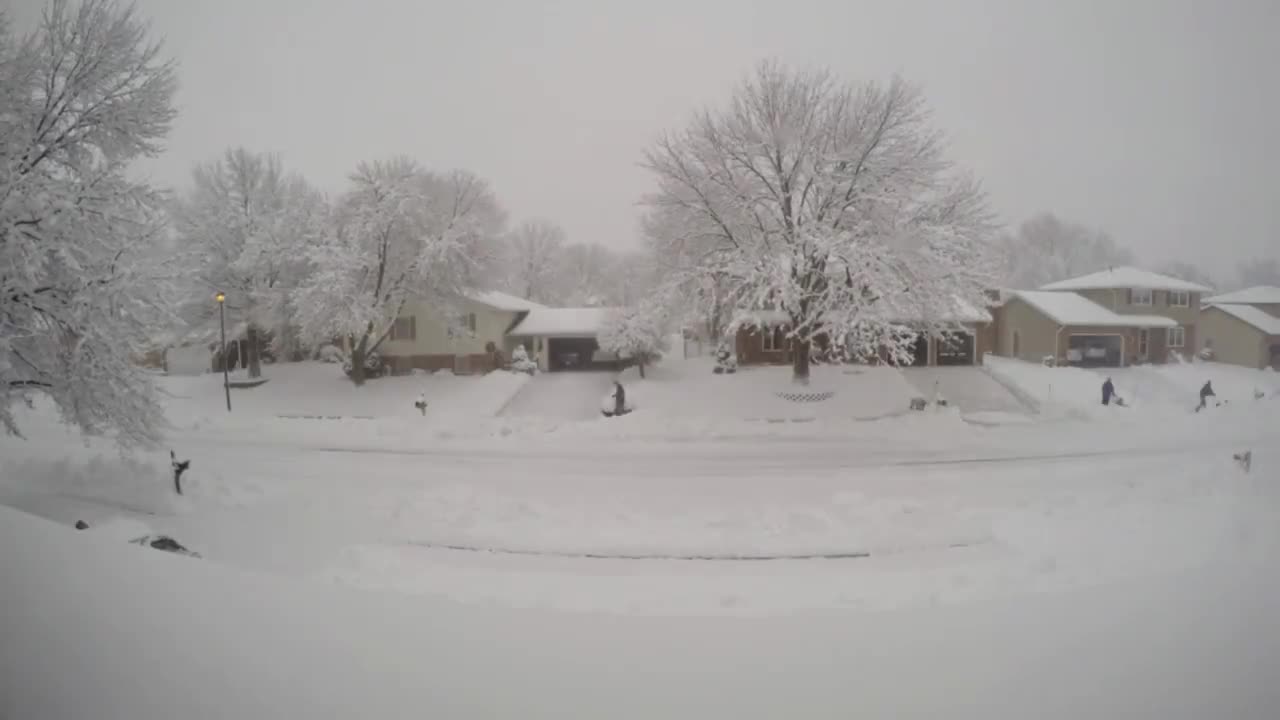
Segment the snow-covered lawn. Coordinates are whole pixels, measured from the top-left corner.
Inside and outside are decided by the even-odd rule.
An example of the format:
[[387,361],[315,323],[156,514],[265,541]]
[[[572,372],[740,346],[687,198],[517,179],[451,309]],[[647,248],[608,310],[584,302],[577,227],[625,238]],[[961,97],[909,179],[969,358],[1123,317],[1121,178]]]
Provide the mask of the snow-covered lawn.
[[[181,498],[173,494],[166,449],[124,458],[102,443],[84,444],[56,426],[43,406],[21,417],[30,439],[0,438],[0,504],[52,519],[53,525],[0,507],[0,717],[272,716],[303,714],[498,716],[742,717],[946,714],[950,717],[1113,716],[1140,710],[1165,717],[1254,716],[1280,699],[1266,672],[1277,658],[1277,636],[1255,630],[1269,626],[1280,546],[1280,400],[1232,404],[1205,415],[1143,403],[1107,415],[1097,407],[1098,374],[997,361],[991,367],[1029,393],[1049,378],[1056,389],[1037,398],[1053,404],[1068,377],[1079,384],[1078,414],[1043,412],[1024,424],[973,425],[948,412],[900,412],[915,390],[894,370],[820,368],[809,391],[836,393],[823,403],[793,403],[770,393],[793,390],[783,367],[716,377],[704,361],[668,363],[622,379],[641,410],[625,418],[556,421],[490,416],[520,391],[526,376],[385,378],[353,389],[329,365],[274,366],[269,384],[233,394],[234,411],[225,413],[219,377],[163,378],[174,425],[168,443],[192,463]],[[125,543],[125,534],[169,533],[204,559],[176,558]],[[1253,472],[1245,473],[1231,455],[1253,449]],[[432,406],[425,419],[411,405],[424,390]]]

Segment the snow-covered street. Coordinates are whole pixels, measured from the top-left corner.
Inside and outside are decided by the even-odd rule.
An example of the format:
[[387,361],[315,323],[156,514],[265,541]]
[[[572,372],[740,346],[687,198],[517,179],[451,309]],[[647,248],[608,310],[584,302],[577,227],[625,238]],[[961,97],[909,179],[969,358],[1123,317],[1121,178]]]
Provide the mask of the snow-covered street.
[[[841,411],[771,422],[779,401],[768,382],[752,397],[748,389],[766,376],[708,379],[703,364],[673,362],[644,381],[626,379],[648,403],[629,418],[573,421],[567,408],[548,407],[556,419],[492,416],[525,387],[517,376],[411,376],[379,380],[356,396],[324,365],[277,366],[266,386],[236,393],[232,414],[221,408],[219,377],[164,378],[175,452],[192,462],[182,498],[173,493],[167,457],[158,451],[124,459],[108,447],[83,446],[39,408],[27,418],[28,440],[3,439],[0,503],[61,524],[37,527],[6,510],[0,523],[9,538],[0,576],[19,579],[0,590],[0,626],[12,633],[46,612],[29,593],[71,593],[84,574],[75,558],[121,564],[120,577],[140,571],[139,592],[183,604],[192,599],[149,587],[173,571],[237,596],[251,586],[277,599],[260,608],[214,609],[208,625],[279,622],[261,613],[290,597],[313,597],[337,613],[391,612],[424,645],[413,662],[439,691],[461,678],[434,669],[448,656],[492,666],[491,679],[507,687],[516,674],[563,684],[571,666],[542,662],[539,669],[488,655],[560,628],[574,672],[584,672],[581,642],[655,678],[632,709],[635,718],[711,700],[710,687],[660,669],[677,643],[713,643],[671,667],[705,675],[736,661],[739,643],[767,645],[788,680],[781,687],[759,686],[728,704],[736,717],[764,717],[804,687],[824,698],[822,710],[894,707],[891,697],[866,685],[920,651],[940,663],[989,643],[992,675],[968,677],[992,691],[1012,683],[1017,658],[1068,642],[1069,633],[1105,633],[1112,674],[1122,659],[1157,655],[1137,648],[1173,618],[1207,611],[1218,618],[1198,627],[1206,648],[1264,619],[1239,597],[1186,592],[1215,577],[1215,594],[1274,575],[1280,543],[1280,493],[1275,481],[1275,399],[1177,416],[1140,405],[1105,416],[1046,411],[1011,424],[973,425],[949,408],[857,421]],[[375,667],[409,657],[377,639],[395,626],[381,621],[316,630],[325,643],[361,642]],[[886,372],[830,376],[839,392],[889,407],[911,391]],[[169,533],[203,559],[156,558],[123,540],[146,533]],[[537,689],[486,702],[459,688],[449,697],[478,717],[518,696],[539,717]],[[1263,664],[1234,675],[1243,716],[1269,696],[1270,685],[1252,683]],[[86,659],[113,647],[130,658],[167,656],[139,639],[122,646],[100,635]],[[143,638],[162,622],[166,639],[187,633],[167,611],[130,620]],[[387,692],[383,681],[347,679],[330,688],[352,699]],[[63,641],[38,649],[6,642],[51,664],[65,662]],[[746,396],[720,406],[721,418],[701,416],[721,386]],[[47,699],[38,683],[4,687],[36,707]],[[1032,386],[1051,368],[1009,366],[1005,372]],[[192,627],[190,638],[213,656],[184,663],[213,663],[219,644]],[[1181,596],[1137,620],[1138,598],[1168,597]],[[1239,652],[1274,658],[1277,646],[1252,639]],[[830,695],[841,676],[861,690],[842,702]],[[461,636],[427,628],[425,617],[471,629]],[[102,701],[90,684],[67,696],[67,703]],[[314,608],[286,623],[299,632],[324,614]],[[85,660],[84,676],[106,684],[108,671]],[[1231,455],[1252,449],[1254,470],[1246,474]],[[819,656],[831,665],[815,675],[795,675]],[[1158,707],[1184,710],[1205,699],[1183,686],[1188,702]],[[269,692],[245,711],[260,715],[275,702]],[[420,392],[432,399],[425,417],[410,406]],[[312,648],[327,674],[337,667],[324,649]],[[1042,616],[1044,627],[1029,636],[1015,628]],[[1187,672],[1191,658],[1179,656],[1166,671]],[[74,559],[50,561],[44,542]],[[972,709],[993,700],[975,689]],[[1138,702],[1125,692],[1106,702]],[[702,404],[677,401],[702,392]],[[921,699],[900,707],[933,708]]]

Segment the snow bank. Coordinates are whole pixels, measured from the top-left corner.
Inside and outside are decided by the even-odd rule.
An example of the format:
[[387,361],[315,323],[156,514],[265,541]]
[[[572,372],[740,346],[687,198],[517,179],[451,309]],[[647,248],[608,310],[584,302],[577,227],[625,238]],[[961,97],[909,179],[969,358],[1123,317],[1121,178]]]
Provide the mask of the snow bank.
[[795,615],[773,618],[637,618],[461,606],[432,598],[353,593],[233,570],[127,546],[102,545],[67,529],[0,507],[0,655],[0,716],[93,718],[354,717],[550,718],[579,717],[644,718],[681,716],[771,718],[796,715],[840,717],[1060,718],[1158,716],[1163,718],[1270,717],[1280,700],[1273,676],[1280,636],[1268,631],[1280,596],[1277,574],[1239,565],[1070,594],[1024,597],[1014,601],[902,612]]
[[[188,503],[174,492],[169,460],[153,454],[137,457],[92,453],[61,453],[63,457],[50,457],[40,452],[38,447],[14,447],[0,463],[0,493],[6,496],[29,494],[54,495],[70,499],[94,503],[143,514],[175,514],[189,509]],[[21,450],[29,451],[26,457],[22,456]]]

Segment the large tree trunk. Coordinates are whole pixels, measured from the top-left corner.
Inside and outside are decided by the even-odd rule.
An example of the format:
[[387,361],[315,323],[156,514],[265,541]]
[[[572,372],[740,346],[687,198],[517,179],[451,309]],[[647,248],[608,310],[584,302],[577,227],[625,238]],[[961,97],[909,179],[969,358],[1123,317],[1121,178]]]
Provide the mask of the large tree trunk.
[[808,385],[810,374],[810,341],[794,340],[792,344],[793,360],[793,382],[804,385]]
[[248,349],[248,373],[250,378],[259,378],[261,375],[260,346],[261,338],[259,330],[256,325],[250,324],[247,329],[246,334]]
[[641,379],[645,379],[645,360],[642,356],[638,361],[638,365],[639,375]]
[[366,348],[368,338],[366,336],[352,346],[351,359],[352,368],[350,376],[351,380],[357,386],[363,386],[365,379],[365,371]]

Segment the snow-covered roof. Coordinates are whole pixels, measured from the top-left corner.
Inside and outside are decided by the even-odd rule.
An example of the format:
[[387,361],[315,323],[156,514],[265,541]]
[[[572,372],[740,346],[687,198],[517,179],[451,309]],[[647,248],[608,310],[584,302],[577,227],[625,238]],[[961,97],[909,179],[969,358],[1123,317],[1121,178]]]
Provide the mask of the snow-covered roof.
[[730,328],[749,327],[776,327],[788,325],[791,320],[789,314],[784,311],[776,310],[740,310],[729,324]]
[[1203,300],[1203,304],[1280,304],[1280,287],[1270,286],[1255,286],[1246,289],[1207,298]]
[[590,337],[595,337],[603,326],[609,314],[617,310],[610,308],[554,308],[538,307],[531,310],[508,334],[514,336]]
[[1101,305],[1075,293],[1048,291],[1018,291],[1014,295],[1060,325],[1069,326],[1138,327],[1175,327],[1177,322],[1167,317],[1140,315],[1124,315],[1116,313]]
[[505,293],[496,291],[482,291],[469,293],[467,297],[476,302],[507,312],[522,312],[545,308],[546,306],[529,300]]
[[1251,305],[1226,303],[1211,306],[1250,325],[1268,335],[1275,335],[1280,336],[1280,318],[1271,315],[1262,310]]
[[1209,287],[1168,276],[1132,267],[1122,266],[1052,283],[1042,286],[1039,290],[1050,291],[1068,291],[1121,288],[1180,291],[1202,293],[1213,292]]

